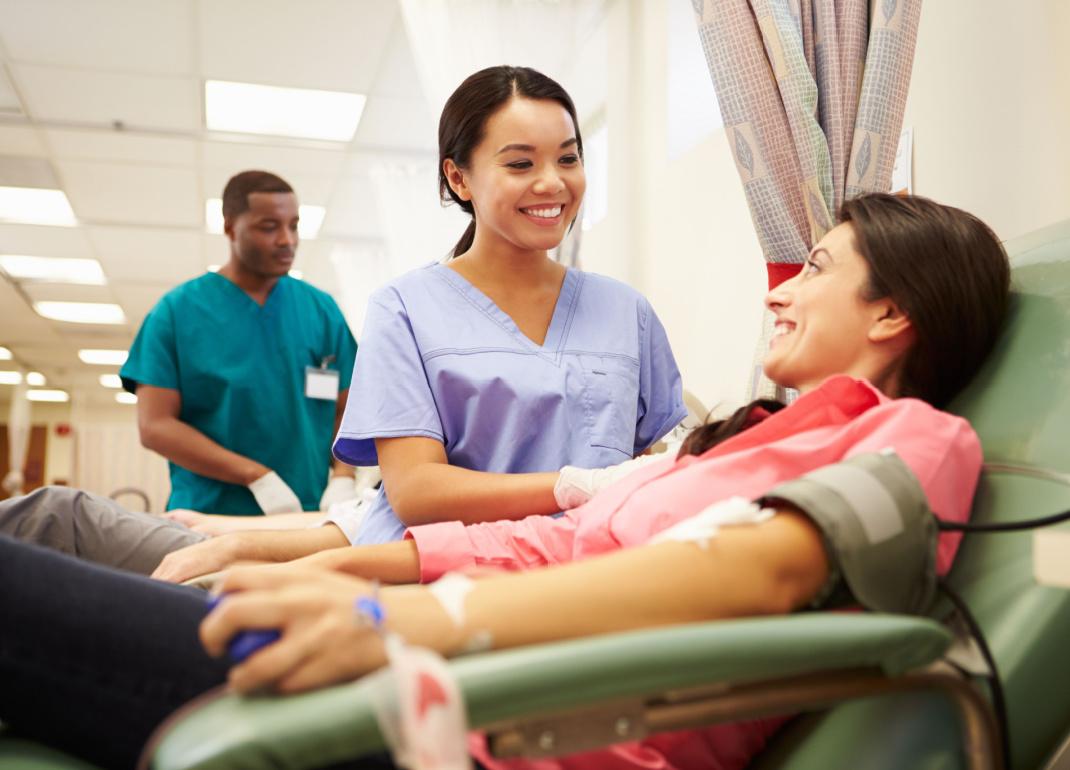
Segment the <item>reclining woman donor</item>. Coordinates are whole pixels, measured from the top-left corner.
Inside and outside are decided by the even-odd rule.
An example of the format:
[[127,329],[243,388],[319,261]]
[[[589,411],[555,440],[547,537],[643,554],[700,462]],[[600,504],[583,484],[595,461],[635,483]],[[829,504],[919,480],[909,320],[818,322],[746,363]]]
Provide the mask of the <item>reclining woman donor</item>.
[[[659,440],[686,416],[679,373],[663,327],[648,302],[633,289],[615,280],[563,266],[546,253],[561,244],[578,214],[585,189],[581,136],[572,99],[557,82],[529,68],[498,66],[474,73],[455,90],[443,109],[439,126],[439,193],[473,217],[447,263],[432,263],[388,283],[371,297],[335,456],[355,466],[381,466],[383,484],[356,533],[345,517],[332,517],[326,527],[284,532],[242,532],[211,539],[159,519],[128,514],[103,501],[53,489],[7,514],[0,507],[0,532],[95,560],[177,582],[218,570],[237,560],[281,561],[352,542],[375,543],[399,539],[407,526],[450,519],[465,523],[559,512],[553,489],[563,465],[600,468],[631,459]],[[108,523],[107,548],[93,548],[93,519]],[[113,535],[121,529],[131,548],[116,548]],[[103,558],[115,553],[127,555],[120,564]],[[259,519],[241,526],[270,526],[272,521]]]
[[[462,610],[439,602],[443,585],[386,587],[378,592],[388,627],[410,641],[450,656],[479,646],[499,649],[633,629],[857,603],[879,610],[900,611],[924,606],[927,581],[951,568],[959,535],[937,534],[931,511],[947,520],[966,520],[982,463],[981,446],[967,421],[939,410],[970,381],[999,334],[1008,299],[1009,271],[1005,253],[993,233],[974,216],[922,199],[870,194],[844,203],[838,225],[815,246],[801,274],[767,294],[766,305],[777,317],[777,333],[763,362],[768,377],[801,393],[791,406],[749,405],[725,422],[698,429],[675,458],[663,459],[634,472],[563,517],[467,525],[449,523],[410,527],[406,541],[315,556],[291,564],[235,568],[222,579],[227,598],[209,615],[202,593],[89,564],[22,543],[0,539],[0,615],[13,620],[0,626],[0,718],[13,728],[99,762],[130,764],[155,725],[188,698],[224,681],[242,693],[267,688],[287,694],[356,678],[385,664],[381,636],[354,620],[354,601],[373,592],[372,584],[345,571],[396,583],[431,578],[448,568],[485,565],[520,570],[471,580],[455,573],[448,578]],[[484,766],[496,768],[742,768],[783,720],[770,719],[660,735],[569,758],[534,762],[493,760],[478,734],[471,737],[471,751]],[[226,642],[242,629],[278,628],[282,637],[233,667],[221,659]],[[850,485],[873,492],[857,507]],[[868,529],[885,533],[881,538],[848,537]]]

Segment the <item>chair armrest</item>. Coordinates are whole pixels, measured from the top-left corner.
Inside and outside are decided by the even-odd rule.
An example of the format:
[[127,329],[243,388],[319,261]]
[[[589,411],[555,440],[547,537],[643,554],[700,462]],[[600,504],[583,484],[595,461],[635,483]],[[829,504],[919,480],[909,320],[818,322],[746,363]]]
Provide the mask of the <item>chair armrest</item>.
[[[879,670],[890,677],[937,660],[951,642],[951,635],[942,625],[928,619],[863,613],[802,613],[794,615],[703,623],[607,635],[459,658],[450,663],[463,691],[472,728],[523,716],[591,706],[606,701],[655,696],[670,691],[718,684],[775,680],[798,675],[858,669]],[[159,730],[151,760],[153,770],[212,770],[265,767],[299,770],[381,751],[385,746],[377,726],[372,705],[373,690],[386,682],[386,672],[378,672],[354,683],[289,697],[225,695],[179,713]]]

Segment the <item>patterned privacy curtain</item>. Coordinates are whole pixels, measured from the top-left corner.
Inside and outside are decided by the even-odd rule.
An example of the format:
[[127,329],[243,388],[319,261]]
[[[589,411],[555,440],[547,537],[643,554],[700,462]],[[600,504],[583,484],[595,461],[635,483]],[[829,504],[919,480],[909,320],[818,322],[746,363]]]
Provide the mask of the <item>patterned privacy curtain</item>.
[[[812,246],[834,225],[834,216],[843,200],[862,193],[889,189],[913,60],[921,0],[692,0],[702,44],[719,102],[723,120],[768,269],[770,288],[795,275]],[[761,376],[760,358],[767,347],[773,319],[767,314],[755,364],[751,390],[755,396],[775,394],[775,387]]]

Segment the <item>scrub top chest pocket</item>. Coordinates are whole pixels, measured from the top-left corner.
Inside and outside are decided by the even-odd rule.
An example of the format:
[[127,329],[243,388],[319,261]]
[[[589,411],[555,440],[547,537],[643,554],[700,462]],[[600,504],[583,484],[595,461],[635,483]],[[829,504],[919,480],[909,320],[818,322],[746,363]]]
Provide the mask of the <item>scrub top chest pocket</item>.
[[586,424],[592,446],[615,449],[622,453],[624,459],[633,457],[635,453],[635,436],[638,419],[639,385],[639,362],[626,357],[614,356],[580,355],[579,363],[583,385]]

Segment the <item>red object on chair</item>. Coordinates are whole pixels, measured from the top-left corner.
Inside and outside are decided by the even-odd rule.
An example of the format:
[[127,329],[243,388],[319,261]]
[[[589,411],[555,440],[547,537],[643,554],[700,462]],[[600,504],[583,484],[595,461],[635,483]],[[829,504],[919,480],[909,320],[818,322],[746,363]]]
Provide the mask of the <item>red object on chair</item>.
[[799,273],[803,267],[803,263],[767,263],[768,283],[769,290],[772,290],[785,281],[789,280]]

